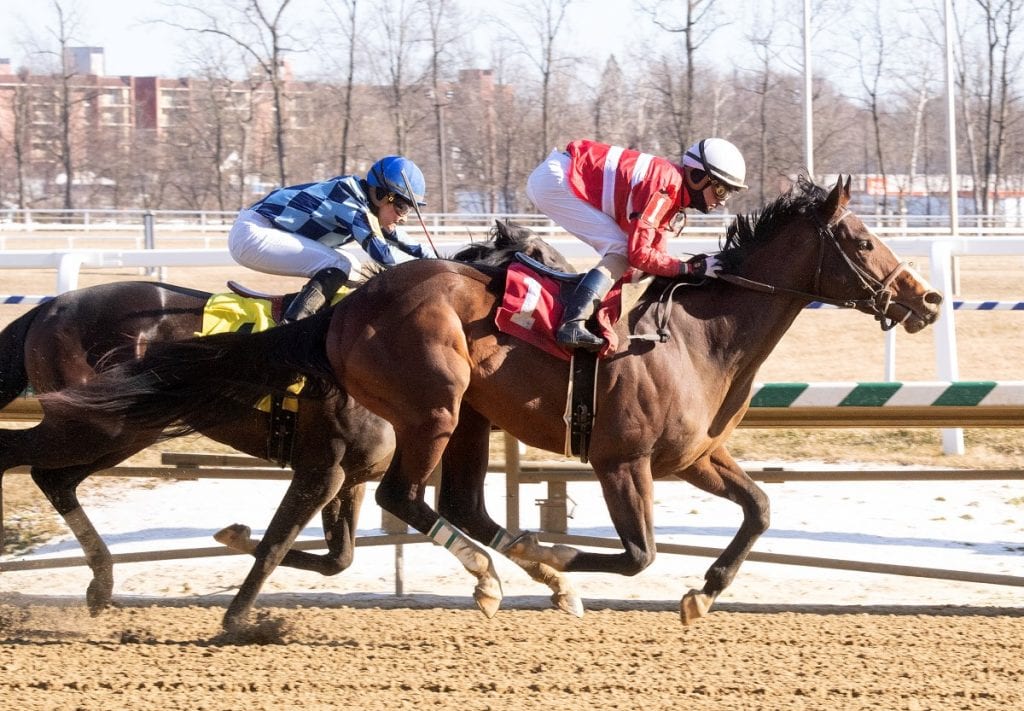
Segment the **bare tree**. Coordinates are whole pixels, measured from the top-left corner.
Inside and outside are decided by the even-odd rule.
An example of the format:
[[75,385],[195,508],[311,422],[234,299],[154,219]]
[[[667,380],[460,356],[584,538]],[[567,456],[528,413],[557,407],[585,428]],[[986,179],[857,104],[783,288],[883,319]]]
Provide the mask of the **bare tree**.
[[[353,100],[355,85],[357,40],[358,36],[358,0],[334,0],[328,3],[328,9],[343,31],[342,35],[346,44],[346,59],[342,68],[345,73],[345,79],[342,87],[340,144],[338,154],[338,174],[348,174],[350,159],[350,141],[353,118]],[[336,37],[337,33],[332,31],[331,36]],[[341,6],[336,8],[336,3]]]
[[722,24],[721,20],[713,21],[720,16],[713,14],[717,0],[651,0],[647,2],[641,2],[641,6],[657,26],[666,31],[681,36],[684,48],[685,76],[681,113],[676,122],[678,126],[680,135],[691,135],[693,131],[695,90],[695,78],[696,56],[699,49]]
[[187,18],[179,20],[160,20],[166,24],[186,31],[220,38],[237,48],[249,61],[253,62],[264,80],[270,84],[273,107],[274,139],[278,178],[282,185],[288,184],[286,120],[286,55],[298,49],[288,31],[284,16],[292,0],[279,0],[275,3],[269,3],[264,0],[190,0],[164,3],[175,11],[175,15],[184,10]]
[[[888,71],[886,64],[888,56],[886,50],[888,19],[885,15],[881,0],[875,0],[874,10],[871,14],[874,25],[865,33],[858,34],[859,54],[861,60],[859,64],[861,84],[865,94],[865,103],[870,114],[876,171],[879,175],[883,189],[887,184],[886,157],[883,147],[882,104],[884,100],[882,93],[882,82]],[[887,214],[888,210],[888,188],[882,190],[880,210],[882,214]]]
[[[29,140],[29,91],[26,83],[28,74],[26,69],[18,73],[18,82],[9,92],[7,110],[10,117],[9,123],[9,134],[0,129],[0,142],[9,145],[11,159],[9,163],[14,165],[14,182],[16,193],[16,206],[20,209],[27,208],[27,174],[30,145]],[[0,196],[4,191],[0,187]]]
[[[552,119],[556,81],[579,62],[576,58],[559,50],[559,42],[567,17],[567,11],[574,0],[522,0],[516,6],[517,11],[530,29],[529,33],[517,37],[519,48],[540,73],[540,133],[536,159],[540,159],[552,146]],[[539,45],[534,42],[539,39]]]
[[976,180],[979,184],[982,201],[981,209],[990,215],[994,210],[995,194],[1001,180],[1010,106],[1021,98],[1013,84],[1021,63],[1019,44],[1014,39],[1020,28],[1021,16],[1024,0],[974,0],[982,14],[985,52],[983,93],[981,97],[982,169]]
[[430,79],[436,130],[435,137],[437,151],[441,201],[441,212],[448,212],[448,141],[446,133],[445,110],[448,104],[448,91],[442,82],[442,72],[452,46],[461,35],[462,24],[459,18],[459,8],[456,0],[426,0],[423,7],[428,19]]

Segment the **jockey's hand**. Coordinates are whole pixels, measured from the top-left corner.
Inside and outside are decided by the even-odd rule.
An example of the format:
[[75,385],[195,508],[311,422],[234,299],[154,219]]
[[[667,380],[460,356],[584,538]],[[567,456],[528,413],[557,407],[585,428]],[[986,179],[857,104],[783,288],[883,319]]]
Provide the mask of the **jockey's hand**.
[[718,259],[712,255],[699,254],[682,263],[680,271],[680,276],[687,276],[695,279],[710,278],[716,278],[721,270],[722,266]]

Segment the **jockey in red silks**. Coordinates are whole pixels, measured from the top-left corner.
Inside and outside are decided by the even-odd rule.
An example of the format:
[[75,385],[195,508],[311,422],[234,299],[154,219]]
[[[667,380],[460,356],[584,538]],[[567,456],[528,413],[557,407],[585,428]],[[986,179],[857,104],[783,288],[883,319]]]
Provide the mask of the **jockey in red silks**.
[[555,150],[532,172],[527,183],[527,194],[539,210],[563,228],[595,249],[601,257],[597,265],[586,273],[567,304],[555,338],[561,345],[599,351],[605,340],[586,329],[586,322],[616,281],[631,269],[656,276],[716,277],[720,266],[714,256],[698,255],[686,262],[667,253],[667,242],[675,218],[688,207],[707,213],[724,203],[734,192],[745,189],[745,162],[738,148],[722,138],[707,138],[688,148],[679,166],[662,157],[588,140],[571,141],[565,151]]

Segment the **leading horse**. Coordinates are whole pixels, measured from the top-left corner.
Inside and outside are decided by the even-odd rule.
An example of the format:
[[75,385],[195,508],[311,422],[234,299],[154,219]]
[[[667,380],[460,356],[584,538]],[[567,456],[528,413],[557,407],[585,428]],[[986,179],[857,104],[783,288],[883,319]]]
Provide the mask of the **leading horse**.
[[[731,581],[769,521],[769,500],[727,451],[726,441],[745,413],[757,370],[804,307],[814,299],[857,309],[877,318],[885,329],[901,324],[908,333],[918,332],[936,320],[942,296],[864,225],[849,208],[849,178],[826,190],[804,179],[753,216],[736,218],[719,256],[724,276],[699,288],[680,288],[672,279],[655,279],[634,309],[616,325],[621,348],[604,361],[597,383],[597,406],[589,457],[624,550],[615,554],[583,551],[564,545],[544,546],[529,532],[515,537],[488,518],[480,500],[491,424],[538,448],[562,452],[565,436],[567,362],[497,331],[494,323],[506,271],[437,260],[409,263],[375,277],[326,316],[262,334],[218,336],[154,349],[144,359],[113,368],[84,387],[42,396],[45,420],[78,422],[83,432],[116,430],[127,417],[158,427],[196,421],[196,399],[228,398],[246,403],[289,384],[300,371],[350,395],[394,426],[397,450],[375,494],[378,504],[448,548],[478,580],[474,596],[485,614],[494,614],[502,596],[489,556],[466,535],[489,541],[512,557],[546,564],[556,570],[637,574],[654,560],[653,479],[675,476],[736,503],[744,515],[736,535],[706,572],[704,587],[684,594],[679,607],[686,623],[702,616]],[[440,515],[424,501],[424,482],[443,458]],[[219,413],[204,408],[201,421],[217,422]]]
[[[289,462],[295,475],[260,545],[249,540],[247,527],[231,526],[218,533],[217,540],[256,556],[255,565],[238,592],[239,607],[248,608],[276,564],[332,575],[347,569],[353,558],[357,518],[367,482],[383,475],[394,449],[392,427],[348,397],[336,393],[324,399],[303,399],[298,404]],[[118,282],[68,292],[29,310],[0,332],[0,408],[30,388],[39,394],[90,381],[108,352],[120,359],[140,358],[153,344],[190,338],[202,330],[209,293],[158,282]],[[95,615],[110,603],[113,585],[113,563],[108,549],[80,504],[76,490],[82,481],[98,470],[111,467],[156,442],[161,432],[129,421],[112,436],[91,437],[62,447],[74,438],[73,430],[63,430],[51,421],[45,442],[0,430],[0,479],[10,466],[30,465],[32,478],[75,535],[94,576],[85,594],[90,611]],[[556,250],[524,228],[499,221],[488,239],[459,250],[451,259],[503,265],[519,251],[555,268],[572,268]],[[271,414],[251,407],[222,403],[217,408],[228,417],[214,426],[197,428],[207,437],[257,457],[274,458],[268,451],[273,425]],[[553,603],[578,615],[583,608],[568,579],[529,562],[526,571],[554,587]],[[327,552],[321,555],[288,548],[318,508],[321,512]]]

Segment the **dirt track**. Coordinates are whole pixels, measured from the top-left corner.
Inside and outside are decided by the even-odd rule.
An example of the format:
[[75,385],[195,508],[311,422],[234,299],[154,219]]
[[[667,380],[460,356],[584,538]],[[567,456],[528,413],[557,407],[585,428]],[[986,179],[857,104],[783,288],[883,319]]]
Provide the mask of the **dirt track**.
[[79,603],[65,609],[52,603],[0,604],[0,698],[5,708],[28,710],[96,709],[281,710],[430,708],[465,709],[1007,709],[1024,707],[1024,612],[979,608],[796,608],[728,606],[692,628],[681,627],[676,612],[663,605],[592,602],[583,621],[515,601],[490,621],[474,610],[441,599],[411,607],[383,598],[373,601],[352,600],[333,607],[304,608],[299,605],[261,608],[251,634],[229,638],[218,633],[223,605],[129,605],[91,620]]

